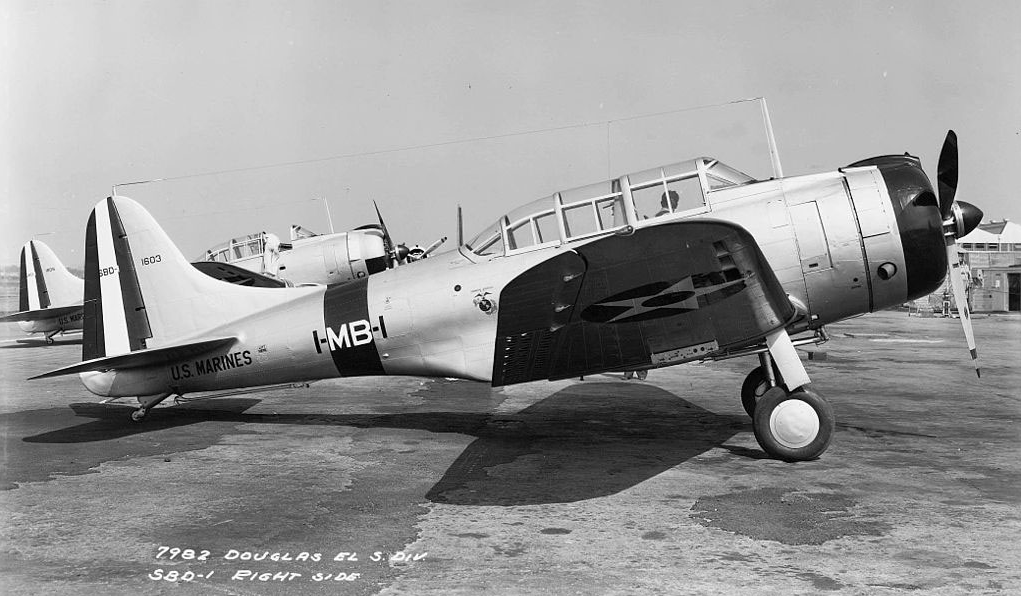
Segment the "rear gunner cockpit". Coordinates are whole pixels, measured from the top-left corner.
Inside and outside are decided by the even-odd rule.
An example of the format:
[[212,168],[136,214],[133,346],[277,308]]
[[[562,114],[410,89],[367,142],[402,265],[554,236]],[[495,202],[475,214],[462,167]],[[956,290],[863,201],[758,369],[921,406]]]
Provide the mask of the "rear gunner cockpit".
[[754,182],[753,178],[712,158],[702,157],[692,160],[634,173],[615,179],[559,192],[520,207],[502,217],[466,243],[461,251],[473,259],[498,257],[603,235],[628,227],[640,227],[651,220],[676,215],[692,215],[711,211],[711,204],[707,199],[713,191]]

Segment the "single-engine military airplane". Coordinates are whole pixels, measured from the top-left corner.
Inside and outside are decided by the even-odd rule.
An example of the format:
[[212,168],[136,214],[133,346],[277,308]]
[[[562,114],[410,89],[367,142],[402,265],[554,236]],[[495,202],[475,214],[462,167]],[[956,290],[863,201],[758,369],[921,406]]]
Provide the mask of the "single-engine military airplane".
[[[212,269],[223,263],[275,279],[284,280],[291,284],[336,284],[368,276],[398,265],[428,257],[446,238],[441,238],[425,249],[393,244],[377,211],[381,224],[368,224],[347,232],[318,234],[296,225],[291,226],[289,242],[283,242],[273,233],[260,232],[237,238],[207,250],[204,256],[193,264],[201,270]],[[235,270],[240,276],[245,273]]]
[[81,330],[83,326],[83,303],[84,281],[69,271],[46,243],[38,240],[31,240],[23,246],[20,257],[19,300],[19,311],[0,318],[0,322],[17,322],[22,330],[30,334],[43,333],[47,344],[53,343],[53,336],[69,331]]
[[[753,418],[754,436],[767,454],[788,461],[815,459],[829,446],[835,423],[831,406],[813,390],[794,345],[825,339],[824,324],[897,305],[932,292],[945,278],[955,238],[971,231],[982,217],[977,207],[954,200],[957,182],[957,137],[949,132],[938,164],[938,197],[917,158],[906,154],[870,158],[829,173],[757,181],[713,158],[701,157],[557,193],[510,212],[454,251],[337,285],[275,289],[238,287],[196,273],[147,210],[133,200],[116,196],[99,201],[87,225],[83,362],[35,377],[78,373],[88,390],[103,397],[136,396],[140,404],[134,420],[171,395],[359,375],[410,375],[456,377],[507,385],[542,379],[563,379],[609,371],[644,370],[687,362],[758,354],[760,363],[743,384],[742,401]],[[964,310],[961,316],[975,356],[969,318]]]

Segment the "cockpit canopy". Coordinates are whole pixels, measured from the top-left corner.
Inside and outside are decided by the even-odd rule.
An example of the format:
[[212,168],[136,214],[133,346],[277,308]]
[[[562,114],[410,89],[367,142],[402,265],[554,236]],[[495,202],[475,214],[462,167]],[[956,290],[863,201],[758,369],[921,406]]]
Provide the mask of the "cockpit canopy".
[[229,263],[254,257],[261,258],[267,246],[267,242],[272,235],[265,232],[259,232],[237,238],[233,238],[227,242],[208,249],[200,260]]
[[465,248],[476,255],[485,257],[498,256],[577,240],[610,232],[627,226],[640,227],[646,221],[674,214],[688,215],[708,211],[705,197],[712,191],[755,182],[753,178],[712,158],[702,157],[696,159],[630,174],[619,178],[559,192],[522,206],[505,215],[466,243]]

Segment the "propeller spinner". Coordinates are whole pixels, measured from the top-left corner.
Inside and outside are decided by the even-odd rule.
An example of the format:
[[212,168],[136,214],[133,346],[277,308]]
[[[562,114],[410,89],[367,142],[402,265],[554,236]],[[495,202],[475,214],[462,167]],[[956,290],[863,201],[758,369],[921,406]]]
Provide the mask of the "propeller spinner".
[[938,160],[937,179],[939,198],[939,207],[942,220],[949,268],[948,276],[977,376],[981,377],[970,311],[961,272],[961,266],[955,239],[966,235],[976,228],[982,217],[982,211],[969,203],[955,200],[958,178],[958,155],[957,136],[951,129],[947,134]]

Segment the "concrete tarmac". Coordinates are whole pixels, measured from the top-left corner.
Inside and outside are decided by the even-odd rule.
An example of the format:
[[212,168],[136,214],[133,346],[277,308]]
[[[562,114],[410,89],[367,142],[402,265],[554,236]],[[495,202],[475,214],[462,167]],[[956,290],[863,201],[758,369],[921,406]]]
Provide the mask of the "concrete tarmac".
[[413,378],[345,379],[156,408],[142,425],[129,421],[130,403],[101,404],[72,376],[28,382],[24,378],[80,360],[80,340],[71,335],[52,346],[22,341],[13,324],[0,344],[0,430],[4,442],[0,497],[0,592],[7,594],[508,594],[1021,594],[1021,455],[1017,422],[1021,408],[1021,317],[981,317],[974,320],[984,372],[975,378],[958,320],[909,317],[904,312],[884,312],[832,325],[824,358],[806,363],[816,389],[834,405],[838,428],[831,448],[817,461],[790,464],[764,458],[739,399],[739,387],[755,358],[654,370],[644,382],[614,374],[493,389],[481,383]]

